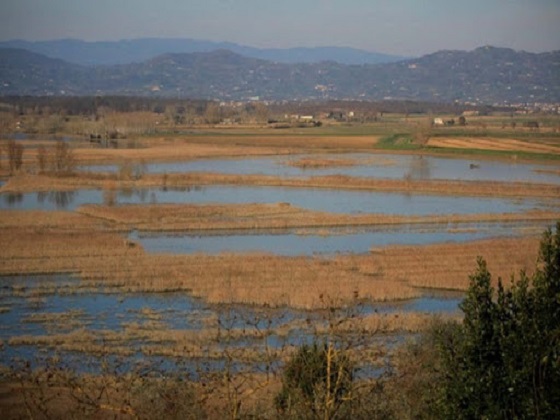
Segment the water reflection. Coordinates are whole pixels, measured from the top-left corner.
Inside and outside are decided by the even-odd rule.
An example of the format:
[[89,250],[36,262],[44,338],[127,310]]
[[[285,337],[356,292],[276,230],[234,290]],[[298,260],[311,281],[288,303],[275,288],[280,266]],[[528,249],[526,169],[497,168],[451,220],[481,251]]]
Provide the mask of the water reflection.
[[31,193],[20,194],[8,193],[1,193],[0,209],[31,210],[74,210],[80,206],[86,204],[99,204],[103,203],[103,193],[99,190],[78,190],[76,191],[55,191]]
[[544,229],[543,225],[511,224],[487,224],[483,225],[461,224],[449,229],[447,225],[415,227],[406,225],[398,228],[383,228],[355,231],[331,230],[327,237],[324,230],[307,229],[299,235],[297,231],[289,230],[284,232],[264,233],[254,232],[217,235],[211,235],[151,233],[143,234],[132,232],[129,236],[130,240],[139,241],[145,251],[152,253],[191,254],[199,253],[216,254],[227,252],[263,252],[286,256],[309,255],[333,255],[339,253],[348,253],[361,254],[368,253],[373,248],[391,245],[421,245],[445,242],[460,242],[476,240],[499,236],[510,236],[519,235],[534,227],[538,233]]
[[405,179],[416,180],[427,180],[431,179],[431,165],[433,164],[431,159],[428,159],[421,155],[417,156],[414,156],[410,159],[408,169],[404,176]]
[[[0,338],[4,343],[0,356],[0,364],[9,365],[15,359],[41,364],[41,356],[61,356],[65,363],[75,363],[72,368],[82,371],[97,366],[98,359],[83,353],[59,353],[55,348],[40,344],[19,346],[10,344],[10,337],[56,334],[78,332],[100,337],[107,331],[124,332],[132,325],[140,325],[153,319],[157,320],[158,330],[201,330],[205,328],[220,328],[224,331],[235,329],[247,331],[248,335],[232,341],[222,341],[212,344],[229,348],[249,346],[256,350],[265,345],[278,348],[289,344],[298,345],[312,340],[314,336],[314,326],[324,325],[332,314],[327,315],[319,311],[309,311],[286,308],[271,309],[240,305],[217,306],[208,304],[185,293],[147,294],[105,294],[100,292],[80,293],[63,293],[66,287],[71,287],[81,280],[64,275],[39,276],[0,277],[0,287],[3,309],[0,313]],[[456,311],[461,294],[435,293],[408,301],[391,303],[367,303],[337,311],[337,316],[416,311],[434,313],[451,313]],[[131,370],[140,358],[172,371],[177,368],[177,361],[171,357],[150,358],[143,350],[153,344],[148,333],[126,342],[126,346],[132,353],[119,361],[124,370]],[[193,363],[211,363],[206,367],[211,370],[223,364],[223,360],[197,360],[182,358],[186,366],[194,367]],[[289,329],[288,335],[265,334],[265,338],[252,338],[251,331],[265,332],[276,328]],[[43,303],[39,310],[28,303],[30,299],[36,299],[38,290]],[[254,363],[243,368],[259,369],[258,363]],[[71,318],[57,318],[57,314],[71,314]],[[45,284],[52,288],[49,294],[44,293]],[[107,342],[107,351],[111,351],[112,343]],[[370,339],[379,341],[385,339],[377,336]],[[108,361],[114,356],[109,356],[104,360]],[[117,342],[115,346],[123,345]]]
[[273,187],[231,187],[210,186],[201,188],[171,189],[166,191],[154,189],[149,190],[149,196],[138,193],[126,196],[119,194],[118,204],[132,204],[145,203],[147,196],[151,201],[155,200],[159,203],[173,203],[196,204],[211,203],[230,204],[267,203],[285,202],[301,208],[317,211],[357,214],[362,213],[377,213],[407,215],[418,215],[460,213],[466,214],[477,213],[516,212],[542,207],[546,205],[537,200],[516,200],[497,198],[485,198],[415,195],[408,195],[400,193],[388,193],[318,189],[304,189]]
[[2,196],[3,194],[4,201],[8,208],[11,207],[15,206],[21,203],[23,203],[22,202],[24,198],[24,194],[18,193],[3,193]]
[[[331,175],[339,174],[348,176],[387,179],[402,179],[408,177],[412,179],[456,180],[473,181],[531,182],[560,184],[560,176],[545,172],[551,169],[550,165],[529,164],[503,161],[499,162],[484,160],[411,155],[341,154],[337,155],[256,157],[243,159],[208,159],[184,162],[153,163],[145,165],[145,172],[154,174],[200,172],[214,172],[230,174],[256,174],[288,177],[292,176],[301,177]],[[303,157],[308,158],[327,159],[340,157],[355,160],[357,165],[343,167],[303,168],[292,166],[293,161]],[[106,172],[118,172],[118,165],[82,166],[83,170]]]
[[534,209],[558,209],[558,201],[529,199],[486,198],[441,196],[395,193],[384,193],[363,191],[272,187],[191,186],[193,187],[175,188],[128,189],[112,191],[90,190],[79,190],[71,192],[30,193],[22,194],[2,193],[3,199],[0,203],[0,209],[53,210],[61,209],[72,210],[84,204],[100,204],[115,205],[161,203],[192,204],[236,204],[285,202],[298,207],[315,211],[356,214],[363,213],[374,213],[408,215],[498,213],[522,212]]
[[75,192],[71,191],[52,191],[48,192],[37,192],[37,203],[43,205],[47,202],[53,204],[56,209],[67,209],[72,203],[74,198]]

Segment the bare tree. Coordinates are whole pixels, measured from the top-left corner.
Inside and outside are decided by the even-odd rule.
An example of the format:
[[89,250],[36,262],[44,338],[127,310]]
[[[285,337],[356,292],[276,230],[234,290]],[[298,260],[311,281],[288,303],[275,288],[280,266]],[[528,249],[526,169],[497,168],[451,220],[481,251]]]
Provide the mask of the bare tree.
[[68,143],[61,140],[56,142],[54,153],[54,157],[52,163],[52,169],[54,173],[61,174],[69,174],[73,172],[75,168],[75,160],[71,149]]
[[212,102],[207,105],[204,116],[207,123],[210,124],[216,124],[220,122],[221,120],[221,112],[220,108],[218,104]]
[[254,107],[255,111],[255,117],[257,122],[260,123],[265,123],[268,121],[269,111],[267,105],[261,102],[257,102]]
[[42,145],[38,147],[37,154],[37,161],[39,172],[40,173],[44,173],[47,168],[48,153],[47,152],[46,148]]
[[24,147],[19,143],[14,140],[10,140],[8,143],[8,157],[11,174],[12,173],[20,169],[22,165],[23,161],[23,151]]

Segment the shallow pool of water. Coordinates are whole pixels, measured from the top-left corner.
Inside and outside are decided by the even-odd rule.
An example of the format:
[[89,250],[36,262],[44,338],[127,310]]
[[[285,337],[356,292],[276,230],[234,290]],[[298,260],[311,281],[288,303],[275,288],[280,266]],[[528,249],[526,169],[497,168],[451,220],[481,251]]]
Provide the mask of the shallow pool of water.
[[[358,191],[271,187],[251,187],[207,186],[208,187],[173,189],[154,189],[122,190],[117,193],[116,204],[135,204],[166,203],[191,204],[213,203],[226,204],[259,203],[269,203],[286,202],[305,209],[338,213],[375,213],[407,215],[496,213],[520,212],[540,208],[553,208],[558,206],[558,201],[546,201],[530,199],[480,198]],[[4,193],[0,194],[0,209],[74,210],[84,204],[104,204],[104,193],[99,190],[79,190],[72,192],[55,191],[46,193],[28,193],[22,194]]]
[[[307,325],[326,322],[327,316],[319,312],[300,311],[288,308],[270,309],[234,305],[229,307],[209,305],[184,293],[154,294],[105,294],[100,292],[71,294],[61,294],[54,291],[50,294],[42,294],[38,298],[34,292],[42,287],[44,283],[59,285],[63,288],[80,280],[67,275],[0,277],[0,339],[3,343],[0,352],[0,364],[8,365],[16,359],[36,363],[43,357],[56,355],[64,358],[65,363],[78,365],[83,364],[82,371],[92,369],[100,360],[87,354],[62,351],[43,345],[9,345],[8,338],[29,335],[42,335],[65,334],[84,330],[93,333],[108,330],[117,332],[124,331],[130,323],[143,323],[154,320],[161,325],[158,329],[184,330],[200,330],[206,327],[220,327],[225,337],[230,329],[241,329],[264,332],[269,328],[275,328],[294,321],[304,321]],[[416,311],[434,313],[455,313],[461,295],[435,292],[417,299],[393,303],[367,303],[348,311],[358,314]],[[298,345],[312,339],[312,331],[294,330],[285,337],[265,334],[262,338],[251,339],[245,338],[237,341],[220,343],[228,348],[248,346],[280,346],[288,344]],[[123,366],[130,366],[142,360],[173,368],[177,366],[177,361],[172,358],[145,356],[141,350],[150,342],[140,339],[125,344],[134,353],[120,361]],[[73,314],[65,319],[48,318],[42,321],[32,317],[62,314]],[[223,360],[199,361],[194,362],[218,366]],[[111,350],[112,342],[106,342],[107,350]],[[14,293],[14,286],[19,286],[20,293]],[[194,366],[191,360],[188,370]]]
[[[154,163],[138,166],[143,171],[154,174],[196,172],[214,172],[230,174],[256,174],[289,177],[315,176],[340,174],[349,176],[388,179],[401,179],[406,178],[422,180],[459,180],[512,182],[516,181],[542,183],[560,184],[560,176],[545,172],[558,166],[470,159],[460,159],[429,156],[385,154],[380,155],[370,154],[342,154],[340,155],[306,155],[271,157],[259,157],[243,159],[210,159],[182,162]],[[326,168],[302,168],[289,165],[303,158],[330,159],[353,159],[357,164],[353,166],[334,166]],[[81,169],[98,172],[117,172],[119,167],[115,165],[83,166]]]
[[[500,236],[509,236],[519,234],[517,225],[494,224],[496,225],[466,225],[460,230],[448,230],[446,225],[434,226],[430,228],[410,226],[394,228],[382,228],[348,232],[336,230],[326,232],[311,229],[305,230],[305,235],[292,231],[281,231],[267,234],[254,232],[217,235],[207,235],[152,233],[131,232],[129,239],[140,242],[145,251],[152,253],[191,254],[197,253],[218,254],[224,252],[264,252],[287,256],[346,253],[367,253],[373,248],[390,245],[421,245],[442,242],[462,242]],[[543,229],[543,225],[534,228],[540,233]]]
[[0,209],[31,210],[74,210],[80,206],[86,204],[99,204],[103,202],[103,192],[99,190],[79,190],[75,191],[57,191],[29,193],[0,193]]

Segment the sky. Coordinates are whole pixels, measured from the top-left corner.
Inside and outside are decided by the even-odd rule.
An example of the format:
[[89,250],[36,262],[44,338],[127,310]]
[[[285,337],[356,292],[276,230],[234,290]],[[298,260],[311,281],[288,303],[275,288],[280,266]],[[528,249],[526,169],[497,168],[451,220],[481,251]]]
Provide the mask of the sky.
[[536,52],[560,50],[560,0],[254,0],[0,0],[0,41],[19,39],[33,41],[72,38],[90,41],[105,41],[151,37],[166,38],[188,38],[230,42],[262,48],[280,48],[326,46],[343,46],[398,55],[417,56],[443,49],[469,50],[486,45]]

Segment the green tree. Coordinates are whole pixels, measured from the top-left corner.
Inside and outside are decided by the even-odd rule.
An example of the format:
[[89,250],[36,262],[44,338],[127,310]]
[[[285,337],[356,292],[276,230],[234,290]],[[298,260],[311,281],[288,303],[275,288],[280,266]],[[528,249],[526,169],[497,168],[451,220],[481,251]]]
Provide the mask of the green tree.
[[491,276],[483,259],[479,258],[477,271],[471,278],[469,289],[461,308],[464,313],[464,321],[455,332],[439,335],[438,341],[443,368],[442,404],[441,409],[443,417],[470,418],[558,418],[560,408],[560,221],[554,234],[550,229],[545,233],[542,239],[538,265],[531,279],[522,271],[518,280],[512,279],[510,288],[506,289],[500,278],[496,292],[491,286]]
[[465,299],[460,306],[464,314],[464,320],[459,334],[440,339],[445,371],[444,401],[446,402],[443,407],[447,416],[457,416],[467,418],[480,418],[491,412],[495,418],[496,404],[494,396],[494,390],[501,387],[499,381],[501,377],[500,371],[502,366],[497,335],[495,330],[496,308],[492,299],[494,291],[491,285],[491,276],[483,259],[479,258],[477,272],[470,277],[470,286]]

